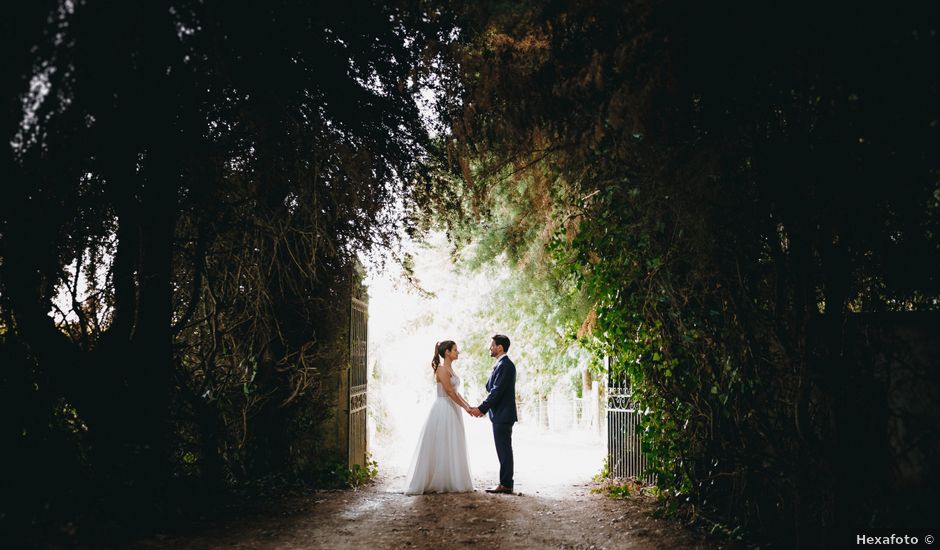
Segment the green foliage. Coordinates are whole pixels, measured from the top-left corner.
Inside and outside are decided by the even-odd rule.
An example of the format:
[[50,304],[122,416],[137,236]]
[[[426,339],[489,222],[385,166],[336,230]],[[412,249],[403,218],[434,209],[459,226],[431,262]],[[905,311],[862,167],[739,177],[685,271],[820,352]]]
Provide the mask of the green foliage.
[[[478,300],[481,305],[473,315],[479,320],[473,324],[482,327],[503,327],[521,343],[512,347],[519,364],[527,365],[529,376],[520,391],[527,395],[545,395],[560,381],[574,378],[591,360],[576,342],[578,329],[589,313],[592,305],[583,296],[569,267],[573,254],[558,244],[559,234],[566,228],[556,220],[564,218],[565,186],[552,185],[545,173],[520,172],[508,166],[493,174],[487,173],[487,164],[473,161],[469,167],[473,180],[486,187],[486,194],[458,193],[439,215],[429,206],[434,225],[443,227],[454,246],[454,255],[459,258],[458,269],[467,274],[509,267],[512,273]],[[475,341],[489,338],[488,328],[470,338]],[[478,222],[473,211],[485,216]]]
[[602,478],[597,481],[601,484],[597,487],[592,488],[591,492],[595,494],[603,494],[611,499],[622,500],[632,497],[645,495],[652,493],[653,487],[644,486],[632,479],[622,479],[612,480],[608,478]]
[[367,454],[366,465],[354,464],[352,468],[347,467],[344,463],[334,463],[319,480],[319,486],[332,487],[340,487],[357,488],[367,483],[374,481],[378,474],[378,463],[372,459],[371,455]]
[[[937,99],[936,38],[926,22],[936,19],[936,9],[919,6],[890,17],[873,8],[846,12],[833,6],[814,13],[811,23],[797,9],[766,20],[756,6],[742,3],[718,11],[705,4],[593,2],[562,6],[537,2],[479,3],[465,9],[464,42],[453,54],[460,66],[459,85],[450,89],[459,107],[447,153],[456,159],[447,178],[463,178],[451,231],[461,238],[460,225],[479,226],[491,257],[501,252],[519,268],[520,278],[566,282],[548,289],[561,310],[572,310],[568,298],[596,314],[575,333],[596,358],[611,357],[611,377],[627,377],[645,414],[639,429],[667,510],[688,502],[719,520],[786,544],[795,536],[829,535],[836,516],[864,524],[878,505],[876,489],[865,492],[853,448],[853,418],[839,389],[847,381],[865,378],[864,364],[847,359],[849,319],[857,312],[935,311],[940,307],[938,165]],[[544,254],[542,271],[530,271],[530,246]],[[873,503],[865,509],[852,494]],[[570,329],[575,315],[561,315]]]
[[607,481],[610,476],[609,455],[605,455],[601,469],[598,473],[593,476],[593,480],[598,483]]

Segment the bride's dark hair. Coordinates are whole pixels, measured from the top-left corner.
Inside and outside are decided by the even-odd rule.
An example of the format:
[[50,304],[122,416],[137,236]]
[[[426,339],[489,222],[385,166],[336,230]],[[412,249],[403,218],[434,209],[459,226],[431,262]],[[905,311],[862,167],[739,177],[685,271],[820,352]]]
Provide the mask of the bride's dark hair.
[[454,341],[447,340],[435,344],[435,350],[431,365],[435,373],[440,365],[440,358],[443,358],[445,353],[453,348],[455,345]]

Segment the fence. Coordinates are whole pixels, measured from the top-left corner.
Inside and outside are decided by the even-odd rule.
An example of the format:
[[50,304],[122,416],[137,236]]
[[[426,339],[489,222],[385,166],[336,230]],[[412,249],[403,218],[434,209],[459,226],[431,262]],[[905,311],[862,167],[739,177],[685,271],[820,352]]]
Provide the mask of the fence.
[[614,380],[608,382],[607,407],[608,463],[610,478],[631,478],[650,484],[654,482],[652,475],[644,474],[647,464],[647,457],[642,453],[641,440],[637,430],[642,413],[635,407],[627,380]]

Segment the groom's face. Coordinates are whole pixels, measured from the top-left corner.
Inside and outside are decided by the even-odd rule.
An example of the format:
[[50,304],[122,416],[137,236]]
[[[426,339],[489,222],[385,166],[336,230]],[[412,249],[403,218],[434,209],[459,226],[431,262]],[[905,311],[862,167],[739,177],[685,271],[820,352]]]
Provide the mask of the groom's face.
[[501,345],[497,345],[495,341],[491,341],[490,347],[490,351],[491,357],[497,357],[502,354],[503,350]]

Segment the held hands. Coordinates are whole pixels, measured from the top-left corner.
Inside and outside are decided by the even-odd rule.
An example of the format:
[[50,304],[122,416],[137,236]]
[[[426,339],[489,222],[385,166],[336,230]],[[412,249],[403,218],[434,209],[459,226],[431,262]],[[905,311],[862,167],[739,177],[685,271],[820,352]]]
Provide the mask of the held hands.
[[483,414],[477,407],[467,408],[468,415],[469,414],[474,417],[480,417],[484,416],[484,412]]

